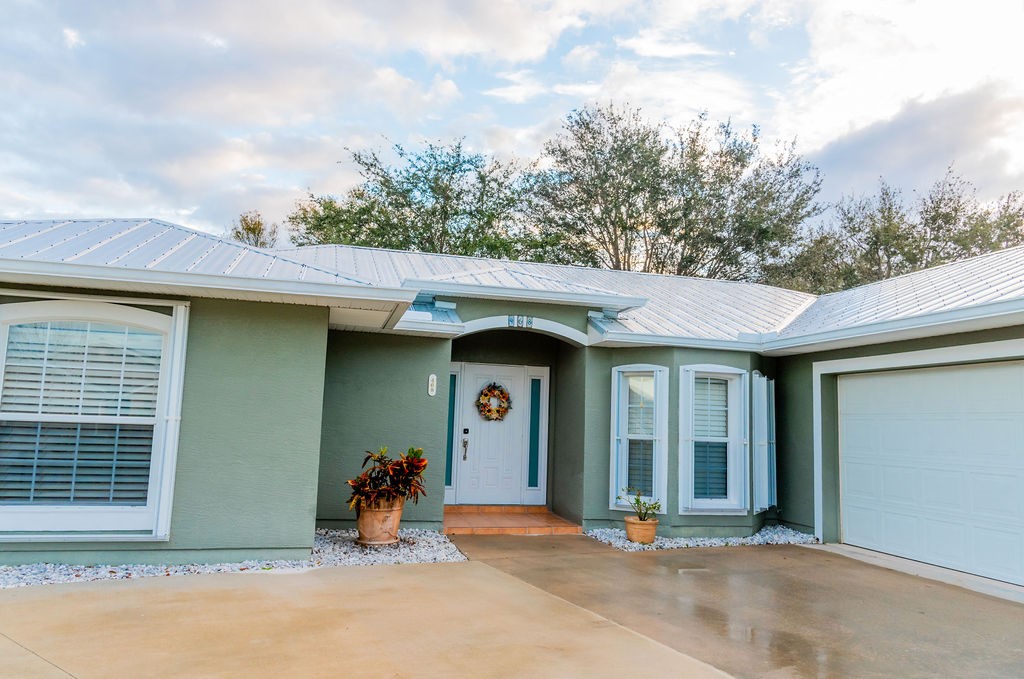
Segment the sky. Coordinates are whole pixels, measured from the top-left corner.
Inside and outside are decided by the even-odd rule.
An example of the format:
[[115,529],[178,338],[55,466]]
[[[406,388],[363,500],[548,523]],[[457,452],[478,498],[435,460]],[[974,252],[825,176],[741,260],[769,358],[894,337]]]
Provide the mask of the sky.
[[953,2],[750,0],[427,0],[356,2],[336,0],[67,1],[0,0],[0,218],[152,217],[220,234],[245,210],[258,210],[270,221],[281,221],[307,193],[340,195],[360,181],[348,151],[463,139],[471,150],[504,158],[534,159],[572,110],[593,103],[638,106],[650,120],[683,126],[701,112],[742,129],[757,124],[766,150],[795,139],[798,151],[824,173],[822,200],[875,192],[880,175],[910,197],[928,188],[950,166],[974,183],[984,201],[1024,186],[1024,0]]

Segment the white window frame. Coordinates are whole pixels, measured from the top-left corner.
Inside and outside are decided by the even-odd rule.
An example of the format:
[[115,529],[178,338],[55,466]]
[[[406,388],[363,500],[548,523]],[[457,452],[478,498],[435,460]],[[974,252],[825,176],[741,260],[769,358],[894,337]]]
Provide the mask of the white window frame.
[[[679,514],[746,514],[748,510],[747,492],[749,473],[748,433],[749,429],[749,378],[746,370],[723,365],[703,364],[680,366],[679,431]],[[722,499],[703,499],[693,497],[693,451],[694,435],[693,428],[695,381],[699,376],[726,380],[728,384],[729,413],[728,418],[728,496]]]
[[627,411],[623,386],[625,382],[624,377],[630,375],[650,375],[654,377],[655,413],[653,448],[654,461],[652,485],[654,496],[646,499],[661,501],[662,510],[658,514],[667,513],[667,468],[669,369],[664,366],[649,364],[629,364],[612,368],[611,393],[611,438],[610,442],[609,489],[610,493],[609,508],[618,511],[633,511],[624,497],[620,501],[628,476],[628,439],[625,435]]
[[[0,304],[0,381],[4,373],[9,327],[18,324],[51,321],[97,322],[136,327],[163,335],[160,371],[147,502],[146,506],[20,505],[0,505],[0,542],[168,540],[169,536],[180,419],[188,313],[188,302],[172,302],[170,314],[101,301],[78,299],[59,299]],[[64,421],[61,415],[4,415],[1,419],[31,421]],[[149,300],[139,299],[132,302],[141,305],[151,304]]]

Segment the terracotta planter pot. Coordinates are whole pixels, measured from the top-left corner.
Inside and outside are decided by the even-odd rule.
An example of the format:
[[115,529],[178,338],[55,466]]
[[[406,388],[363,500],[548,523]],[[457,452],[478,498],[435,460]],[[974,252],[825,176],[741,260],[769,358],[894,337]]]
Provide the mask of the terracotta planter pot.
[[656,530],[659,522],[656,518],[642,521],[635,516],[627,516],[625,519],[625,528],[628,540],[642,544],[652,544],[655,538]]
[[382,545],[398,543],[398,530],[404,505],[404,498],[390,503],[380,503],[370,506],[364,506],[360,508],[357,517],[357,526],[358,534],[357,543],[365,545]]

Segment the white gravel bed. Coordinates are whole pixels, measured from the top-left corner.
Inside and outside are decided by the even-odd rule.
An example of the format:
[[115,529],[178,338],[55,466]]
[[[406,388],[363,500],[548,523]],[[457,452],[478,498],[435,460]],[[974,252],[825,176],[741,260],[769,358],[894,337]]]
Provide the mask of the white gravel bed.
[[767,526],[752,536],[741,538],[708,538],[702,537],[680,538],[669,538],[657,536],[653,544],[640,544],[627,540],[625,531],[621,529],[603,528],[588,530],[586,535],[620,550],[630,552],[697,547],[717,547],[753,545],[808,544],[816,543],[817,539],[812,535],[799,532],[784,526]]
[[246,561],[234,563],[167,565],[144,565],[136,564],[87,566],[40,563],[17,566],[0,566],[0,589],[36,585],[81,582],[108,579],[130,579],[159,576],[169,576],[232,572],[284,572],[326,567],[452,562],[465,561],[466,557],[443,535],[435,531],[415,529],[400,529],[398,544],[366,548],[355,543],[356,531],[316,529],[311,559],[305,560]]

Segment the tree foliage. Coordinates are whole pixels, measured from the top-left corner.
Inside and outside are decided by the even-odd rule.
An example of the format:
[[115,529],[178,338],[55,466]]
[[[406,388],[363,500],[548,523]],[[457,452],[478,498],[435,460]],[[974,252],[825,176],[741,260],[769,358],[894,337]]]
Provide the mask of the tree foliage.
[[[467,150],[461,141],[418,148],[393,147],[394,164],[374,150],[349,151],[363,181],[342,196],[308,194],[287,218],[292,241],[298,245],[337,243],[419,251],[552,262],[659,273],[763,282],[818,293],[844,289],[1024,242],[1024,197],[1013,192],[988,205],[978,201],[973,185],[950,170],[924,194],[908,204],[899,189],[881,180],[876,195],[846,196],[831,208],[828,222],[810,223],[825,210],[817,200],[822,181],[819,171],[797,153],[794,141],[765,151],[757,127],[739,131],[728,123],[713,126],[703,114],[681,128],[647,120],[638,109],[610,105],[584,107],[567,115],[560,130],[543,147],[541,158],[526,167]],[[259,245],[276,240],[276,232],[266,239],[260,213],[244,213],[232,233],[239,240]]]
[[539,259],[627,270],[652,271],[659,267],[664,234],[670,231],[678,220],[679,205],[673,198],[673,148],[665,141],[664,126],[647,123],[636,110],[622,110],[610,106],[603,108],[584,108],[569,115],[560,134],[545,145],[542,163],[546,168],[533,173],[530,193],[531,217],[537,228],[541,247],[535,251]]
[[873,282],[944,263],[1024,243],[1024,197],[1018,192],[1011,193],[990,204],[979,202],[973,185],[950,169],[909,207],[899,191],[881,178],[877,194],[865,197],[846,196],[836,205],[831,223],[810,233],[788,259],[768,268],[765,279],[769,283],[817,293],[825,293]]
[[259,211],[254,210],[241,213],[237,222],[233,223],[228,234],[231,239],[257,248],[273,248],[277,243],[279,228],[276,223],[267,224]]
[[821,210],[814,200],[820,188],[820,173],[797,154],[792,143],[771,155],[761,152],[757,128],[740,135],[728,123],[712,128],[702,115],[682,130],[647,122],[636,109],[620,109],[610,106],[584,108],[568,116],[560,133],[544,147],[543,170],[534,175],[531,212],[545,248],[539,251],[544,258],[628,270],[751,280],[796,241],[801,223]]
[[446,146],[429,144],[421,151],[410,151],[399,145],[392,148],[400,164],[391,166],[377,151],[353,151],[351,159],[359,168],[363,182],[340,198],[310,195],[288,217],[292,241],[298,245],[337,243],[429,252],[494,257],[516,257],[523,249],[520,219],[521,189],[520,174],[514,164],[500,162],[466,150],[460,140]]

